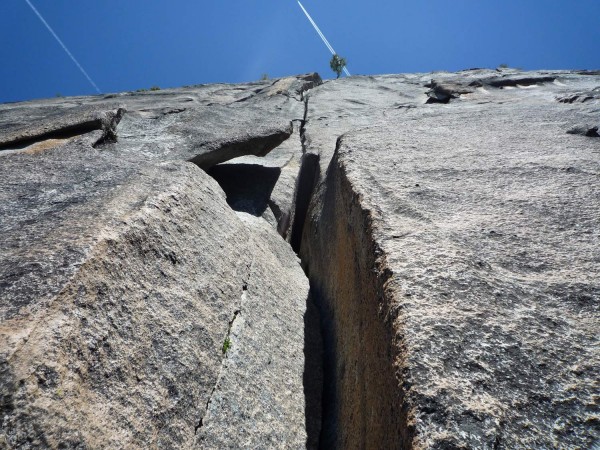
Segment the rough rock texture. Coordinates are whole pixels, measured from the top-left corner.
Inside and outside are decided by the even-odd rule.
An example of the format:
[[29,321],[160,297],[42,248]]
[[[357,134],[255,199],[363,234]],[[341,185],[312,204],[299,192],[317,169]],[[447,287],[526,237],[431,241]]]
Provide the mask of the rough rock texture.
[[[314,328],[308,329],[307,318],[311,316],[308,282],[293,252],[264,220],[237,217],[216,181],[191,162],[204,166],[236,156],[226,148],[232,143],[252,154],[262,154],[292,133],[292,120],[302,120],[305,105],[294,97],[318,78],[302,77],[270,83],[185,89],[151,94],[122,95],[116,105],[113,97],[53,100],[1,106],[0,117],[5,145],[0,153],[0,390],[0,448],[223,448],[257,448],[274,441],[281,447],[314,446],[320,431],[320,399],[320,343]],[[92,117],[116,117],[126,111],[120,124],[98,120],[87,128],[88,117],[78,118],[83,109]],[[118,142],[104,140],[108,128],[118,131]],[[236,401],[246,409],[227,410]],[[259,95],[263,106],[249,104]],[[249,106],[236,101],[241,92]],[[220,104],[201,104],[211,99]]]
[[103,134],[99,140],[106,139],[115,139],[115,129],[123,114],[124,110],[108,111],[87,105],[83,105],[66,108],[51,106],[42,107],[36,105],[31,108],[8,108],[0,121],[0,150],[11,149],[22,149],[38,142],[54,138],[65,139],[78,136],[96,130],[102,130]]
[[[10,447],[118,447],[154,445],[172,447],[185,446],[194,440],[194,428],[216,380],[221,360],[221,346],[230,320],[239,303],[251,256],[244,246],[244,228],[226,204],[217,184],[188,163],[171,163],[149,170],[143,170],[136,180],[107,202],[89,202],[104,213],[100,217],[76,211],[82,222],[73,223],[74,208],[64,207],[55,213],[71,220],[35,223],[39,228],[51,227],[45,238],[36,242],[40,249],[27,248],[24,241],[9,253],[18,261],[3,260],[3,282],[9,285],[2,290],[2,430]],[[213,238],[217,233],[233,244],[225,247]]]
[[[304,230],[301,255],[315,293],[321,300],[325,324],[326,374],[324,444],[327,448],[590,448],[600,443],[598,413],[600,356],[598,351],[600,248],[600,143],[597,139],[566,133],[574,125],[597,120],[598,103],[566,104],[555,98],[599,86],[600,78],[563,73],[510,75],[500,80],[483,70],[464,73],[357,78],[327,83],[310,94],[307,127],[309,150],[321,156],[321,168],[329,166],[317,187]],[[435,86],[458,87],[448,104],[426,104],[431,77],[442,80]],[[458,90],[461,86],[480,86],[470,92]]]
[[[303,119],[304,105],[300,98],[304,89],[318,82],[318,76],[307,76],[270,82],[260,82],[243,85],[210,85],[150,92],[136,92],[93,97],[77,97],[28,102],[0,107],[0,150],[19,150],[23,145],[23,140],[27,144],[65,135],[70,137],[97,129],[104,129],[112,111],[121,108],[127,111],[118,126],[119,144],[103,146],[105,151],[112,152],[119,157],[152,160],[191,160],[203,168],[246,154],[263,156],[290,136],[292,132],[292,121]],[[273,88],[285,82],[290,91]]]
[[264,157],[246,156],[236,158],[211,168],[209,172],[219,183],[227,195],[230,206],[235,210],[249,213],[257,216],[261,215],[276,228],[282,237],[287,238],[294,212],[295,200],[294,195],[303,154],[300,125],[296,121],[293,135]]
[[[304,315],[309,310],[308,281],[299,267],[297,258],[286,243],[266,221],[246,213],[238,213],[249,231],[249,245],[252,249],[247,285],[244,290],[240,307],[230,325],[230,348],[224,361],[220,375],[198,433],[198,442],[202,448],[236,449],[242,446],[249,448],[317,448],[320,425],[320,377],[313,377],[321,371],[310,362],[320,363],[320,347],[318,336],[314,336],[311,329],[304,329]],[[305,398],[305,393],[298,388],[297,380],[302,380],[306,371],[304,389],[313,395]],[[262,280],[270,280],[267,291]],[[307,365],[300,365],[297,361],[307,361]]]
[[433,449],[594,448],[600,445],[599,397],[600,207],[599,71],[473,70],[459,72],[353,77],[323,83],[316,74],[236,85],[204,85],[157,91],[35,101],[0,106],[0,448],[306,448]]

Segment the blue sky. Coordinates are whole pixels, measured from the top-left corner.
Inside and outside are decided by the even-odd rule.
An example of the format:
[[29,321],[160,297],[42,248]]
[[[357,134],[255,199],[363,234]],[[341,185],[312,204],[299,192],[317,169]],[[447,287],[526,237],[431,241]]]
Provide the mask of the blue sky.
[[[192,84],[257,80],[264,72],[273,77],[316,71],[326,78],[333,77],[328,65],[330,54],[294,0],[239,0],[221,1],[175,0],[31,0],[103,92],[116,92],[153,86],[172,87]],[[600,0],[384,0],[377,2],[346,0],[304,0],[303,3],[338,53],[347,58],[349,70],[354,74],[372,74],[464,69],[474,67],[494,67],[503,63],[526,69],[600,69]],[[0,102],[66,95],[94,94],[94,89],[28,6],[25,0],[1,0],[0,5],[0,39],[1,45]]]

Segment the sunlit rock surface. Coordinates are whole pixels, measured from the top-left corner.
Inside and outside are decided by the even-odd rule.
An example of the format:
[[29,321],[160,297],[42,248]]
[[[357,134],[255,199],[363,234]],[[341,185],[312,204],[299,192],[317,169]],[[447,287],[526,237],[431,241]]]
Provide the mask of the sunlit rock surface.
[[[565,72],[467,71],[459,73],[352,78],[326,84],[310,92],[306,139],[308,150],[320,156],[320,177],[304,229],[301,255],[314,289],[322,300],[328,354],[324,433],[329,446],[383,448],[586,448],[600,444],[598,414],[600,263],[600,138],[568,133],[574,127],[600,123],[600,101],[563,102],[578,92],[598,92],[600,76]],[[432,89],[442,86],[446,99],[432,102]]]
[[317,74],[236,85],[205,85],[154,91],[0,104],[0,448],[397,448],[434,449],[593,448],[600,445],[598,310],[600,299],[600,78],[599,72],[491,70],[355,77],[322,82]]
[[[237,216],[217,182],[190,160],[203,167],[244,154],[265,154],[293,133],[293,121],[303,119],[302,91],[314,82],[295,77],[286,81],[287,91],[279,93],[271,82],[239,86],[208,86],[144,94],[53,100],[1,106],[4,149],[0,151],[0,366],[1,412],[0,443],[11,448],[226,448],[317,445],[320,422],[320,364],[311,367],[306,353],[320,361],[320,341],[304,342],[309,286],[295,253],[264,219]],[[122,117],[120,123],[78,117],[83,108],[90,117]],[[252,104],[258,94],[262,102]]]

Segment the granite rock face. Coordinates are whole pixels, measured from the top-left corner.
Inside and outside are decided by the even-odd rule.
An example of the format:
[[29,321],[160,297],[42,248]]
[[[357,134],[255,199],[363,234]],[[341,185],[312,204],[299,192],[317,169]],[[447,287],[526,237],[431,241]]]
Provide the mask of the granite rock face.
[[[238,213],[249,232],[247,237],[252,259],[248,273],[248,283],[244,290],[240,307],[230,325],[230,348],[223,363],[221,372],[197,435],[197,442],[201,448],[317,448],[320,423],[320,388],[319,366],[311,366],[312,361],[320,362],[320,344],[318,336],[310,335],[311,330],[304,327],[304,315],[311,314],[308,281],[299,267],[297,258],[289,246],[264,219],[246,213]],[[312,391],[316,397],[305,396],[305,391]],[[263,285],[263,280],[270,280],[267,286]],[[312,351],[318,358],[310,358]],[[297,383],[303,379],[303,386]]]
[[305,448],[434,449],[593,448],[600,445],[599,399],[600,205],[599,72],[490,70],[476,69],[461,72],[354,77],[323,82],[316,74],[236,85],[215,84],[157,91],[55,99],[0,106],[0,448]]
[[[238,308],[250,260],[243,238],[245,229],[228,207],[217,184],[190,164],[168,163],[154,170],[142,170],[134,185],[109,201],[94,205],[103,211],[104,217],[91,217],[71,230],[72,219],[49,230],[49,242],[41,241],[46,255],[39,255],[37,249],[13,249],[22,261],[54,268],[58,273],[43,271],[44,278],[36,281],[37,271],[30,270],[21,290],[3,289],[3,298],[29,299],[3,311],[2,338],[2,367],[3,432],[10,447],[102,447],[185,446],[194,440],[194,428],[216,381],[221,361],[221,346],[227,332],[227,324]],[[208,224],[234,245],[223,247],[204,230]],[[16,265],[6,279],[15,285],[18,277],[29,268]],[[56,214],[68,215],[76,211],[63,211]]]
[[[308,150],[321,157],[321,172],[304,229],[301,255],[315,293],[321,298],[325,326],[326,372],[324,439],[331,448],[590,448],[600,443],[598,412],[600,265],[600,142],[595,138],[567,133],[575,125],[597,121],[600,104],[596,100],[577,104],[559,101],[574,92],[590,90],[600,84],[600,78],[563,72],[522,74],[469,71],[461,73],[354,78],[328,83],[310,93],[307,127]],[[430,102],[432,86],[447,95],[446,101]]]
[[[200,169],[243,153],[263,154],[291,135],[294,120],[302,120],[305,104],[295,98],[305,83],[312,84],[317,77],[298,78],[254,85],[189,88],[157,93],[102,98],[54,100],[2,106],[3,148],[0,152],[0,255],[0,446],[13,448],[257,448],[272,442],[284,447],[316,446],[320,423],[320,363],[319,335],[305,342],[310,288],[298,260],[284,240],[262,219],[237,216],[217,182]],[[118,132],[118,140],[103,139],[109,129]],[[250,103],[257,94],[263,99],[256,105]]]

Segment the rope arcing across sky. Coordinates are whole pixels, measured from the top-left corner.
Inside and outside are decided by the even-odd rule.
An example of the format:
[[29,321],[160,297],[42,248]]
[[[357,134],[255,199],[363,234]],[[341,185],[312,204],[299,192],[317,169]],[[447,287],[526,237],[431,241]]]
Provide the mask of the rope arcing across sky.
[[[298,3],[304,13],[308,19],[315,29],[319,36],[320,36],[324,43],[333,55],[337,54],[333,48],[319,28],[306,10],[300,2],[299,0]],[[348,70],[345,66],[343,69],[345,74],[348,76],[351,76]]]
[[95,90],[100,94],[101,92],[97,85],[83,68],[77,60],[68,49],[66,46],[50,26],[39,12],[29,0],[24,0],[26,2],[56,40],[71,59],[86,78]]

